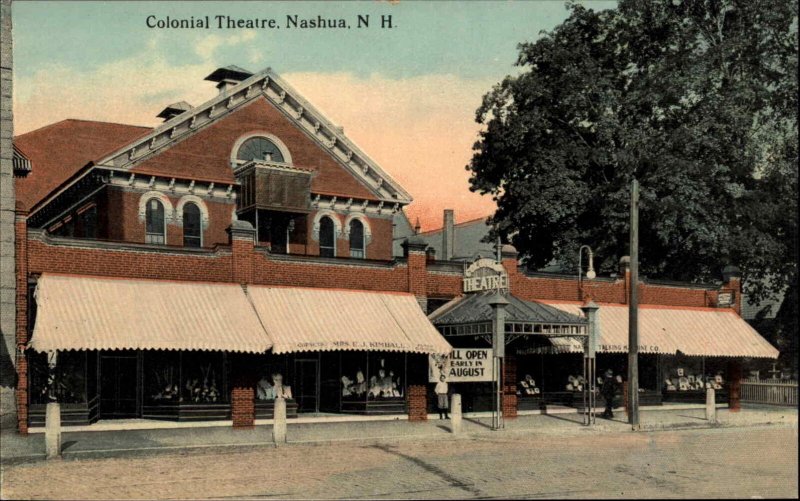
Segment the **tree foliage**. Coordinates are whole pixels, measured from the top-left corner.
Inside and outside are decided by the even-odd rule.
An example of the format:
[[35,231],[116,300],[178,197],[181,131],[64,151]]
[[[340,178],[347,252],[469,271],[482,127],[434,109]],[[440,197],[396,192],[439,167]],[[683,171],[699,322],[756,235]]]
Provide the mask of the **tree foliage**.
[[553,259],[572,270],[580,244],[592,246],[602,271],[614,271],[621,256],[628,254],[630,182],[634,177],[640,181],[640,271],[651,277],[687,281],[714,281],[727,263],[741,267],[750,294],[756,301],[796,281],[797,231],[797,0],[621,0],[616,9],[597,12],[580,5],[568,3],[569,19],[534,42],[519,44],[519,75],[507,77],[485,95],[475,119],[484,126],[469,166],[472,190],[493,196],[499,207],[491,221],[499,234],[511,240],[532,268],[544,266]]

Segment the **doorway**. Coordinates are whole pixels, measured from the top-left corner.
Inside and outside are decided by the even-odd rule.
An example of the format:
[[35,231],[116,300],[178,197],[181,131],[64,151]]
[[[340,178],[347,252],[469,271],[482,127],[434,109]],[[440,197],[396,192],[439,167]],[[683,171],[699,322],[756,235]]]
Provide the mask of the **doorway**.
[[318,359],[296,359],[294,366],[294,380],[295,387],[293,391],[293,395],[298,405],[298,412],[311,413],[315,413],[319,411],[318,398],[318,393],[319,363]]
[[139,383],[139,355],[134,351],[101,352],[99,369],[100,381],[100,404],[99,415],[100,419],[140,418]]

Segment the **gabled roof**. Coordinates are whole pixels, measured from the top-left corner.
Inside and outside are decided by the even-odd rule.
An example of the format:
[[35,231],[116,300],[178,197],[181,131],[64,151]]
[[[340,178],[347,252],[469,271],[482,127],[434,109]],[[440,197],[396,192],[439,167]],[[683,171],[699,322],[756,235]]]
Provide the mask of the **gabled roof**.
[[33,206],[92,161],[148,132],[151,128],[113,123],[71,119],[67,119],[15,137],[13,144],[22,150],[35,168],[25,177],[16,179],[16,190],[17,206],[24,210],[30,210]]
[[328,150],[331,156],[356,179],[360,181],[377,199],[404,204],[412,202],[411,196],[352,141],[344,135],[343,129],[335,125],[268,67],[202,104],[163,123],[144,136],[125,144],[99,160],[98,165],[124,169],[134,169],[137,165],[212,124],[229,115],[237,109],[260,98],[265,99],[278,110],[324,150]]
[[[489,300],[496,292],[490,290],[466,295],[449,302],[433,312],[427,317],[436,325],[447,325],[468,324],[493,321],[494,316]],[[540,323],[541,324],[582,325],[588,323],[585,319],[544,303],[523,300],[511,294],[503,295],[510,302],[506,307],[506,322]]]

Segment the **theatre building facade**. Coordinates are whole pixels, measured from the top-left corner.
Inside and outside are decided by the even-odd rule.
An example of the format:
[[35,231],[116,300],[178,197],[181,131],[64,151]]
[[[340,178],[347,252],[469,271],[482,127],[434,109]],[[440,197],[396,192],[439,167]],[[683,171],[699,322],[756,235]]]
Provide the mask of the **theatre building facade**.
[[[158,115],[165,122],[154,128],[68,119],[14,138],[15,154],[31,165],[27,174],[16,177],[17,375],[17,414],[20,433],[43,425],[45,404],[60,401],[65,426],[122,418],[188,421],[230,420],[233,426],[251,426],[271,417],[276,396],[286,398],[289,417],[310,413],[394,414],[422,421],[432,405],[428,358],[447,355],[455,347],[489,348],[491,340],[489,292],[506,296],[506,361],[503,372],[503,405],[506,416],[550,404],[568,405],[580,384],[578,377],[587,325],[581,306],[590,299],[599,304],[599,370],[605,364],[621,371],[626,346],[629,275],[580,283],[573,277],[530,275],[518,270],[516,250],[506,245],[479,279],[466,281],[464,263],[436,259],[422,240],[411,236],[404,241],[402,256],[393,256],[393,217],[412,200],[408,193],[325,117],[269,68],[254,74],[232,65],[212,72],[206,79],[217,83],[218,95],[200,106],[174,102]],[[684,396],[706,385],[736,380],[744,357],[775,357],[778,353],[739,317],[741,299],[739,277],[731,272],[720,287],[640,283],[642,353],[653,357],[652,392],[665,398],[673,391]],[[458,384],[469,410],[488,410],[486,384]]]

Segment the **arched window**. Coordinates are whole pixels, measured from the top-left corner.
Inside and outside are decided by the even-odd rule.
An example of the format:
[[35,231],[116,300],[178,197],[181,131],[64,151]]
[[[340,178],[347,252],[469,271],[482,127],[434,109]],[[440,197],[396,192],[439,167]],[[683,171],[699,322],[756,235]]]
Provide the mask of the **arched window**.
[[284,163],[285,159],[281,151],[274,142],[264,137],[258,136],[247,139],[244,141],[237,151],[237,159],[245,162],[253,160],[265,160],[275,162]]
[[183,224],[183,239],[185,247],[202,247],[202,235],[201,212],[198,206],[194,203],[189,202],[184,205],[182,218]]
[[165,217],[163,204],[157,198],[152,198],[147,201],[146,210],[146,235],[145,242],[152,244],[165,244]]
[[362,223],[357,219],[352,219],[349,224],[350,256],[354,258],[365,258],[365,250],[364,227]]
[[325,216],[320,219],[319,226],[320,224],[319,233],[320,256],[325,257],[335,257],[336,253],[335,246],[335,239],[334,224],[330,217]]

